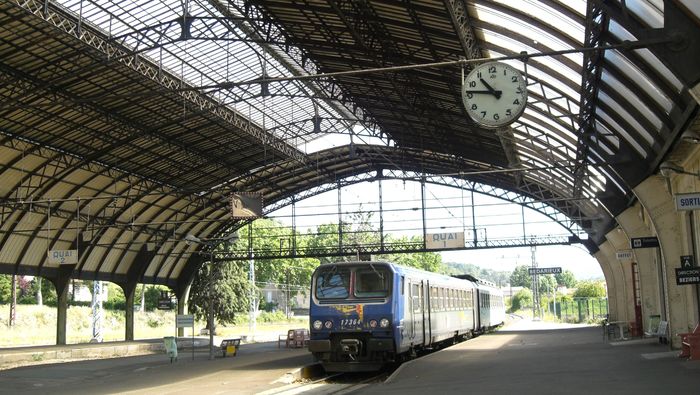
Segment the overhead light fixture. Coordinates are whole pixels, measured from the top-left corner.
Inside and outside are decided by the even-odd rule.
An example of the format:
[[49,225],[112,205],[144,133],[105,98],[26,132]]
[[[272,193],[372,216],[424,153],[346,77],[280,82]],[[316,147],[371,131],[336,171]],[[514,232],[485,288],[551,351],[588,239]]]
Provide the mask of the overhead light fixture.
[[197,237],[191,234],[189,234],[185,236],[185,240],[187,245],[190,245],[190,243],[195,243],[199,244],[203,241]]
[[687,130],[681,134],[681,140],[690,143],[696,144],[700,143],[700,134],[698,131],[689,129]]
[[666,177],[670,177],[671,174],[676,173],[685,173],[685,170],[681,166],[674,162],[670,161],[665,161],[660,164],[659,169],[662,176]]
[[238,232],[236,231],[234,231],[222,238],[223,241],[231,243],[235,243],[239,238]]

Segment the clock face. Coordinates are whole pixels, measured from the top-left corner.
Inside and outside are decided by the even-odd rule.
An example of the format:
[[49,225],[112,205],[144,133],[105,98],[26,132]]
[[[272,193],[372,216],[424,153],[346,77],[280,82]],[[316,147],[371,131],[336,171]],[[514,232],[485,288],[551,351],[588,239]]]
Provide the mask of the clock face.
[[507,64],[498,62],[489,62],[478,65],[469,73],[464,82],[462,90],[462,99],[469,116],[479,125],[490,128],[502,127],[511,123],[517,119],[525,109],[527,98],[527,89],[525,81],[520,71]]

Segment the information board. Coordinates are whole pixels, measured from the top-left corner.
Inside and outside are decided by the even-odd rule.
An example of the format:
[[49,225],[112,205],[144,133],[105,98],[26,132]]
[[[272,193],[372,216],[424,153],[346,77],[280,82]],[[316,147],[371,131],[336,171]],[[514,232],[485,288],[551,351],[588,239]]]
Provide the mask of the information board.
[[194,325],[194,315],[179,315],[179,313],[176,317],[176,325],[178,328],[185,327],[193,327]]

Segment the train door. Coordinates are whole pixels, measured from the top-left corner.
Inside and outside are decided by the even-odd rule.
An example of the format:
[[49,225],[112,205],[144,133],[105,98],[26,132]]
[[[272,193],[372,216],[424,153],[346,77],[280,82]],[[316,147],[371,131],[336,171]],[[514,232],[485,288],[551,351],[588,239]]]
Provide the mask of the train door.
[[425,286],[423,290],[425,311],[427,311],[427,320],[425,320],[427,328],[427,339],[426,346],[430,345],[432,341],[432,316],[431,311],[432,309],[430,297],[431,297],[430,284],[427,280]]
[[481,330],[481,312],[482,314],[481,307],[481,292],[478,288],[474,290],[475,297],[476,296],[474,305],[474,309],[476,317],[475,322],[475,326],[476,330],[480,332]]
[[[411,338],[414,343],[422,339],[424,335],[424,326],[422,300],[422,280],[421,283],[411,283],[411,320],[412,324],[411,331]],[[420,331],[420,333],[416,332]]]

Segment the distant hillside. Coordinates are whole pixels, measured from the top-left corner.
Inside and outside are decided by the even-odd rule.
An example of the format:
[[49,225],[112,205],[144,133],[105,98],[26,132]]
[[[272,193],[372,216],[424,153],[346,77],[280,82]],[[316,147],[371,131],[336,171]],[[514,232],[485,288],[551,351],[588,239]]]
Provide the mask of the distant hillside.
[[446,274],[450,275],[457,274],[469,274],[477,278],[495,283],[500,286],[503,286],[509,282],[511,272],[505,271],[497,271],[490,269],[482,268],[474,264],[450,262],[444,262],[446,269]]

